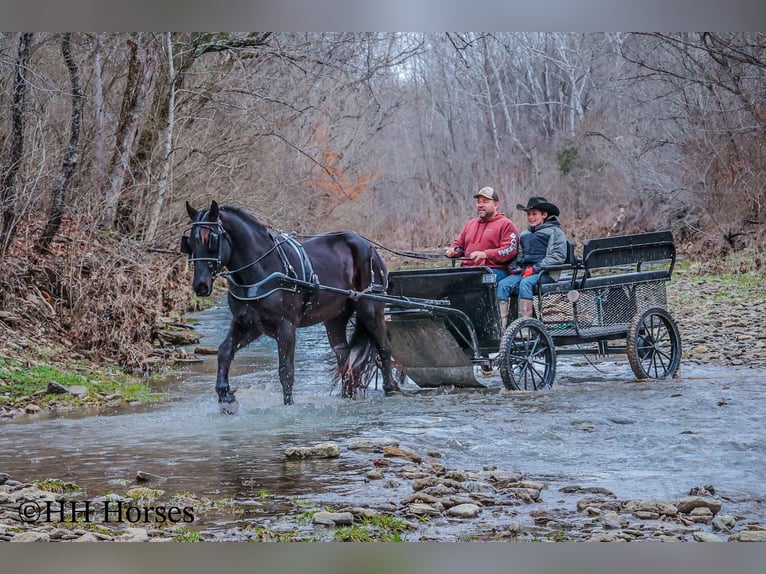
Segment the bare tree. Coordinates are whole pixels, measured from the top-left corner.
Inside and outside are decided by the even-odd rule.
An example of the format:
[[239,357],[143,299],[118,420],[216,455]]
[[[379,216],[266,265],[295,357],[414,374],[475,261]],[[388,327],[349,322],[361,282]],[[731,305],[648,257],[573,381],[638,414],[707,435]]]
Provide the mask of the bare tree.
[[16,225],[16,203],[17,199],[16,178],[24,153],[25,106],[28,88],[27,76],[33,33],[22,33],[19,40],[17,55],[15,63],[15,79],[13,87],[12,108],[12,139],[9,157],[4,167],[0,184],[0,211],[2,215],[0,234],[0,256],[4,255],[12,240]]
[[65,206],[66,192],[71,178],[78,163],[78,150],[81,126],[83,106],[83,94],[80,84],[79,66],[71,54],[71,33],[63,33],[61,39],[61,51],[70,76],[72,105],[69,142],[63,162],[62,170],[58,180],[52,189],[51,196],[51,204],[46,225],[37,244],[38,249],[46,251],[60,227]]
[[105,199],[105,207],[100,221],[103,228],[113,228],[117,220],[117,210],[134,142],[139,126],[140,116],[153,78],[156,62],[154,47],[151,43],[147,46],[140,45],[138,41],[130,39],[128,43],[131,51],[128,75],[120,116],[115,151],[110,164]]

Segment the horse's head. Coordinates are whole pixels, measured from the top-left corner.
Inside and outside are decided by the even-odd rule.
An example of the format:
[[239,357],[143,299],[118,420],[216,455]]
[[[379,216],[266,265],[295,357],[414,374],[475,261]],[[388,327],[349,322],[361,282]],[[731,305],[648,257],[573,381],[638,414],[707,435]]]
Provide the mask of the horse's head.
[[216,201],[212,201],[209,210],[196,211],[187,201],[186,206],[187,212],[192,222],[191,230],[188,236],[184,235],[181,240],[181,251],[189,255],[189,260],[194,263],[193,290],[200,296],[207,296],[211,294],[214,280],[228,260],[229,254],[229,243],[226,239],[226,233],[220,220],[219,207]]

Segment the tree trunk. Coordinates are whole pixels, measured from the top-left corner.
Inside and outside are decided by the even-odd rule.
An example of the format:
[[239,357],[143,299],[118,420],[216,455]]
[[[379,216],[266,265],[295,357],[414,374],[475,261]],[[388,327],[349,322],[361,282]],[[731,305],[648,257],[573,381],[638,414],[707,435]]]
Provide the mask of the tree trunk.
[[167,104],[167,118],[164,130],[165,149],[162,158],[160,179],[158,183],[158,191],[151,212],[145,238],[148,241],[152,241],[156,233],[162,208],[168,187],[170,170],[172,163],[172,147],[174,122],[175,92],[175,73],[172,36],[169,31],[166,35],[166,46],[168,57],[169,94]]
[[39,250],[44,251],[48,249],[53,238],[58,231],[61,223],[65,205],[66,192],[69,182],[78,162],[78,151],[83,105],[83,95],[80,83],[79,68],[71,53],[71,33],[63,33],[61,41],[61,51],[65,62],[69,71],[71,87],[72,107],[70,129],[70,138],[61,173],[57,183],[52,190],[52,201],[46,226],[40,238],[37,246]]
[[155,64],[155,57],[151,49],[147,49],[142,62],[139,56],[139,47],[137,43],[130,40],[131,55],[128,76],[121,110],[116,142],[116,148],[109,168],[104,210],[101,222],[103,228],[112,228],[116,225],[118,203],[120,198],[133,144],[138,130],[140,117],[152,81]]
[[19,42],[15,68],[15,76],[12,106],[12,140],[8,163],[3,169],[2,184],[0,191],[0,212],[2,216],[0,235],[0,256],[4,255],[12,240],[17,221],[15,209],[17,200],[16,177],[24,153],[24,132],[25,124],[24,109],[28,87],[26,75],[30,58],[30,49],[34,33],[22,33]]
[[[94,122],[95,121],[94,144],[95,148],[93,166],[96,189],[103,190],[105,186],[105,178],[107,162],[106,153],[106,147],[105,112],[102,55],[102,36],[99,32],[96,36],[95,45],[93,52],[93,66],[94,86],[93,91],[95,114]],[[103,196],[97,199],[102,200]]]

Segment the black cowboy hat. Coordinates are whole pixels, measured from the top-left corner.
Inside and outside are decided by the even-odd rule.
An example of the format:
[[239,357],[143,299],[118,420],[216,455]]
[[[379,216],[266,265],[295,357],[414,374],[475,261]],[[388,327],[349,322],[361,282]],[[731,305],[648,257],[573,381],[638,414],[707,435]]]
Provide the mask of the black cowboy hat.
[[557,216],[560,214],[559,208],[554,204],[542,197],[534,196],[529,199],[527,205],[517,204],[517,209],[524,211],[527,211],[532,209],[536,209],[542,212],[546,212],[548,215]]

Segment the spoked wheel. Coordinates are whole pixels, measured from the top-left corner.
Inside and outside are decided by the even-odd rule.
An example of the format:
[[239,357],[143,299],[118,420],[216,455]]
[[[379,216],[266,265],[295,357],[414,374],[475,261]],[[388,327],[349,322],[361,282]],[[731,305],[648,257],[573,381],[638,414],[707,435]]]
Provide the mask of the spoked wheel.
[[680,365],[681,355],[681,340],[678,328],[672,316],[665,309],[657,307],[648,309],[635,315],[629,330],[626,343],[628,358],[632,369],[637,379],[661,379],[672,377],[677,371]]
[[501,340],[498,359],[501,377],[505,387],[511,390],[541,390],[551,387],[555,378],[556,366],[556,359],[553,341],[542,322],[533,318],[520,318],[513,322],[506,330]]

